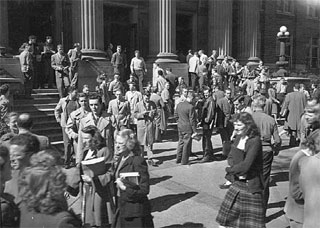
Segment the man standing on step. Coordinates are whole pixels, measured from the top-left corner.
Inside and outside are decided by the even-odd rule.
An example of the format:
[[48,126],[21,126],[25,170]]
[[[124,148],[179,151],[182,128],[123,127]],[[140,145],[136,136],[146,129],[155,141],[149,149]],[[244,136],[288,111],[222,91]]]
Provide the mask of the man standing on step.
[[78,145],[76,157],[76,163],[79,164],[82,159],[83,151],[84,147],[83,149],[82,129],[90,125],[96,126],[100,131],[101,135],[105,138],[107,147],[109,149],[110,153],[113,153],[114,149],[113,148],[113,144],[112,127],[110,117],[107,112],[103,110],[103,107],[102,100],[101,96],[95,93],[89,96],[89,105],[91,112],[85,117],[81,119],[80,119],[78,135]]
[[68,119],[71,113],[80,107],[80,105],[77,98],[78,92],[77,88],[70,86],[68,92],[68,96],[65,97],[60,99],[54,111],[55,117],[57,121],[60,125],[62,127],[62,131],[64,144],[64,151],[65,167],[69,167],[72,154],[74,150],[73,149],[73,144],[71,140],[69,138],[66,132],[66,128]]
[[75,156],[77,154],[78,140],[78,136],[80,120],[85,117],[87,116],[90,111],[90,109],[88,103],[88,98],[86,94],[83,93],[79,94],[79,96],[78,101],[81,107],[71,113],[68,119],[66,127],[66,132],[69,137],[70,141],[71,139],[73,143],[74,152]]
[[48,137],[43,135],[38,135],[31,132],[31,128],[33,127],[33,121],[31,115],[27,113],[23,113],[19,115],[17,119],[17,125],[19,133],[20,134],[30,134],[34,136],[39,140],[40,146],[40,151],[43,150],[48,149],[50,146],[50,142]]
[[24,76],[24,86],[25,98],[29,99],[31,96],[33,85],[34,76],[33,75],[33,65],[31,51],[30,53],[31,46],[27,43],[26,45],[25,43],[24,49],[20,55],[19,58],[20,60],[21,70]]
[[56,79],[56,83],[60,98],[64,97],[66,93],[66,89],[70,86],[69,75],[68,69],[70,65],[69,57],[65,54],[63,50],[63,46],[60,44],[58,45],[57,46],[57,53],[51,56],[51,65],[52,67],[55,71]]
[[111,62],[112,66],[113,64],[114,70],[114,74],[116,74],[120,75],[120,80],[121,82],[125,82],[125,70],[127,67],[127,62],[126,55],[122,53],[122,49],[121,45],[118,45],[117,48],[117,52],[116,52],[112,55]]
[[69,78],[70,81],[72,86],[78,87],[78,73],[79,63],[81,59],[82,55],[81,51],[81,47],[80,43],[75,43],[74,46],[74,48],[69,50],[68,52],[68,56],[70,61]]

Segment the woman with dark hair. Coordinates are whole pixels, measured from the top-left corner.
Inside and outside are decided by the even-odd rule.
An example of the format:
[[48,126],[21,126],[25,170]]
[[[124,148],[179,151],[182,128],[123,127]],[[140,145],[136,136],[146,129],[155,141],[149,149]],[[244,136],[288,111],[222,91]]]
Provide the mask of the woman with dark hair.
[[230,152],[228,156],[228,161],[229,167],[226,168],[228,180],[231,180],[232,184],[228,190],[222,203],[216,220],[220,225],[220,227],[250,227],[261,228],[265,227],[264,218],[264,202],[262,194],[263,189],[262,168],[263,163],[262,158],[262,148],[259,131],[252,117],[249,113],[242,112],[234,115],[233,121],[235,138],[231,146]]
[[114,222],[113,227],[119,227],[123,228],[130,227],[151,228],[154,227],[151,214],[150,205],[147,195],[149,194],[149,179],[148,166],[145,160],[140,155],[139,144],[135,135],[132,130],[126,129],[119,132],[116,138],[115,149],[115,154],[117,158],[117,164],[115,174],[117,189],[117,197],[118,207],[115,221]]
[[90,176],[84,172],[84,168],[83,164],[81,168],[82,185],[81,188],[83,195],[85,203],[85,207],[83,207],[84,217],[82,222],[91,226],[100,227],[100,226],[104,227],[112,223],[113,218],[115,211],[115,205],[113,201],[113,193],[114,191],[112,181],[112,170],[113,154],[106,145],[106,140],[102,136],[98,128],[92,125],[90,125],[82,129],[82,137],[84,145],[83,161],[87,161],[96,158],[104,158],[105,169],[102,174]]
[[22,200],[20,206],[21,215],[20,222],[20,227],[39,227],[44,228],[57,227],[61,228],[68,227],[77,227],[81,226],[81,222],[72,213],[68,212],[68,206],[64,194],[67,186],[66,181],[66,176],[60,166],[56,166],[56,158],[49,153],[45,151],[35,154],[31,157],[31,166],[24,169],[19,178],[19,194]]

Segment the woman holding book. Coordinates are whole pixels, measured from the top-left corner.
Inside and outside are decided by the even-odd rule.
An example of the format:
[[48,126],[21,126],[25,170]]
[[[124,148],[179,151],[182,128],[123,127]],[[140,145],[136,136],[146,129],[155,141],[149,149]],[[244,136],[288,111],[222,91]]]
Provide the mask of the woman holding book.
[[149,193],[149,179],[148,166],[145,160],[140,155],[140,147],[135,135],[132,130],[126,129],[119,132],[116,138],[115,147],[115,155],[117,158],[117,162],[115,174],[117,190],[117,197],[118,207],[115,221],[114,222],[113,227],[119,227],[124,228],[129,227],[152,228],[154,227],[152,219],[149,201],[147,196]]
[[245,112],[235,114],[234,119],[234,130],[235,138],[231,146],[230,152],[228,156],[228,163],[229,167],[226,168],[227,175],[227,179],[233,182],[228,190],[219,210],[216,220],[220,225],[221,228],[226,227],[250,227],[263,228],[265,227],[264,218],[264,202],[262,194],[263,190],[262,167],[263,163],[262,156],[262,149],[259,131],[251,115]]
[[[82,134],[84,146],[83,159],[81,163],[82,183],[81,191],[84,198],[82,208],[82,218],[84,225],[88,225],[98,227],[102,226],[104,227],[112,223],[115,210],[115,204],[113,200],[114,190],[112,182],[112,170],[113,154],[109,150],[105,143],[106,140],[101,136],[99,129],[92,125],[90,125],[82,129]],[[103,158],[102,161],[98,158]]]

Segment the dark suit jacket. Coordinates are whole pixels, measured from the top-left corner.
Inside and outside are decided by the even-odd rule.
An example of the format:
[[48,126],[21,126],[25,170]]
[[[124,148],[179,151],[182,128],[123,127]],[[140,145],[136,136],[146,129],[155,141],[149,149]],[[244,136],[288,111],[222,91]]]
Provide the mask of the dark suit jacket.
[[195,132],[196,132],[196,121],[195,108],[189,102],[185,100],[177,105],[174,115],[177,120],[178,127],[178,131],[191,134]]
[[67,72],[62,70],[62,68],[63,68],[70,65],[70,62],[68,57],[67,54],[64,53],[61,55],[57,53],[51,56],[51,65],[52,67],[55,71],[56,77],[63,78],[61,77],[68,76]]
[[[142,157],[138,156],[131,156],[125,161],[121,167],[119,167],[120,161],[117,165],[115,179],[120,176],[116,176],[118,174],[126,172],[138,172],[140,176],[139,179],[139,185],[132,184],[132,183],[127,181],[123,181],[126,187],[126,190],[120,190],[120,195],[118,201],[119,205],[118,205],[120,212],[120,217],[144,217],[150,214],[150,207],[149,202],[147,196],[149,193],[149,179],[148,166],[146,162]],[[118,160],[121,161],[122,157]]]
[[216,126],[221,128],[226,127],[227,127],[229,120],[230,122],[232,111],[232,105],[229,103],[227,98],[225,96],[217,101],[217,111]]

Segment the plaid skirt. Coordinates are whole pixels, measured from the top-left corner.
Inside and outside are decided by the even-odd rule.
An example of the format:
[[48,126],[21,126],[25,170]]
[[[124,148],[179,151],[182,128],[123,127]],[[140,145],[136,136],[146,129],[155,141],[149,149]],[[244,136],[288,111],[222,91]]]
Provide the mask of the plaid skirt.
[[220,207],[216,220],[220,225],[229,227],[246,228],[265,228],[264,216],[263,201],[262,193],[249,193],[247,186],[245,182],[236,181],[235,183],[231,185],[227,192],[225,197]]

